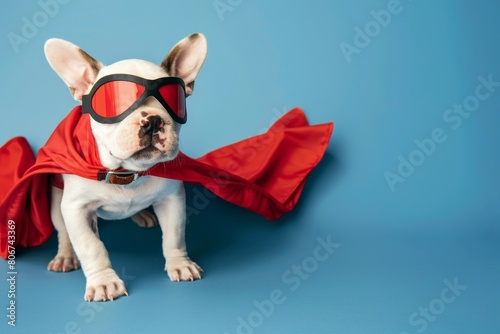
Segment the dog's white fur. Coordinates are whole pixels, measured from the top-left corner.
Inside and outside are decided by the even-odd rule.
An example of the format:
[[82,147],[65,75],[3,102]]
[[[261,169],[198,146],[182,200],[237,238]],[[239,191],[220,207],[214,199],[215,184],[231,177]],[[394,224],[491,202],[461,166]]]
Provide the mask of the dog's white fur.
[[[88,301],[99,301],[112,300],[127,293],[124,283],[112,268],[108,253],[97,232],[97,217],[114,220],[130,217],[142,227],[152,227],[159,223],[163,234],[163,251],[166,262],[165,269],[172,281],[201,279],[202,269],[188,257],[185,242],[185,196],[183,182],[143,175],[129,185],[114,185],[87,179],[71,174],[64,174],[64,190],[52,187],[51,217],[58,234],[59,245],[57,254],[47,267],[53,271],[67,271],[78,269],[80,262],[87,281],[84,299]],[[173,48],[160,66],[143,60],[124,60],[105,67],[75,45],[61,39],[51,39],[46,42],[45,51],[48,62],[68,86],[75,99],[81,101],[83,95],[89,92],[96,81],[104,76],[112,74],[131,74],[149,79],[176,75],[186,81],[186,94],[191,95],[194,85],[194,81],[206,57],[207,47],[205,36],[195,33],[183,39]],[[155,98],[150,97],[123,121],[113,124],[104,124],[91,120],[91,125],[102,165],[111,170],[121,167],[133,171],[144,171],[158,163],[172,160],[177,156],[180,125],[174,121]],[[160,116],[163,122],[162,129],[145,138],[140,136],[140,131],[150,116]],[[146,209],[151,206],[154,210],[154,214]]]

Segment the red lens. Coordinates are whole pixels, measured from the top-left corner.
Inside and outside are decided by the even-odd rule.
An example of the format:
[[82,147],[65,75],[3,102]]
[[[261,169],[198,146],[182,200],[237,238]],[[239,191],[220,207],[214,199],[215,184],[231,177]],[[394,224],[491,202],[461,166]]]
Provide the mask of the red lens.
[[143,93],[146,89],[141,85],[127,81],[111,81],[100,86],[96,91],[92,97],[92,108],[100,117],[111,118],[119,115],[126,111]]
[[185,92],[182,86],[178,84],[167,84],[159,88],[159,92],[160,94],[170,107],[172,110],[179,118],[184,119],[186,115],[185,106]]

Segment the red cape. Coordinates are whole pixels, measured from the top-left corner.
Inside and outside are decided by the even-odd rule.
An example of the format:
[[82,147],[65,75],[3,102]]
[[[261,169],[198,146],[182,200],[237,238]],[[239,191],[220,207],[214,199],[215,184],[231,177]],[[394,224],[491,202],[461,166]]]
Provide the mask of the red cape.
[[[323,157],[333,130],[333,123],[310,126],[302,110],[295,108],[279,119],[267,132],[215,150],[197,159],[191,158],[181,152],[175,160],[157,165],[147,172],[151,175],[201,184],[225,200],[258,213],[271,220],[277,219],[296,205],[307,176]],[[50,194],[49,179],[51,174],[75,174],[85,178],[96,180],[98,173],[106,169],[101,166],[94,138],[91,132],[89,114],[82,114],[80,106],[73,109],[70,113],[57,127],[45,145],[39,151],[36,160],[26,139],[22,137],[13,138],[0,148],[0,255],[7,259],[9,246],[21,246],[26,247],[39,245],[49,238],[53,230],[50,214]],[[9,237],[9,227],[15,226],[15,238]]]

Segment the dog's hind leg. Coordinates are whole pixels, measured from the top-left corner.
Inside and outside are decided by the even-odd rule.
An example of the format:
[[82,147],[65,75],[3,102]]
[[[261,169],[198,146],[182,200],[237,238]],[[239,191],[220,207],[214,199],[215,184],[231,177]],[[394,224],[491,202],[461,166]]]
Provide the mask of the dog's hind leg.
[[158,220],[154,212],[152,211],[148,208],[147,208],[132,216],[131,219],[139,226],[145,228],[150,228],[158,226]]
[[63,194],[63,190],[56,187],[52,187],[51,196],[51,218],[58,235],[58,251],[56,255],[49,263],[47,269],[51,271],[60,272],[66,272],[79,269],[79,263],[69,238],[61,211],[61,203]]

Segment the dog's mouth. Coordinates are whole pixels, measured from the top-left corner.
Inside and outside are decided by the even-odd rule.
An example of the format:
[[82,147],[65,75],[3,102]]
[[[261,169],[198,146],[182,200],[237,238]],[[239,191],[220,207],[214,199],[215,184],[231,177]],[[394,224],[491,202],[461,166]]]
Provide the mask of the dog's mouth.
[[164,155],[164,153],[160,151],[160,150],[153,146],[149,146],[145,148],[140,150],[133,154],[131,158],[135,160],[151,160],[156,159],[163,155]]
[[165,151],[164,149],[160,149],[153,145],[149,145],[144,148],[134,153],[130,158],[136,161],[149,162],[156,163],[162,161],[168,161],[173,160],[177,156],[178,150],[177,148],[172,150]]

